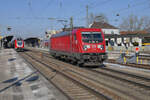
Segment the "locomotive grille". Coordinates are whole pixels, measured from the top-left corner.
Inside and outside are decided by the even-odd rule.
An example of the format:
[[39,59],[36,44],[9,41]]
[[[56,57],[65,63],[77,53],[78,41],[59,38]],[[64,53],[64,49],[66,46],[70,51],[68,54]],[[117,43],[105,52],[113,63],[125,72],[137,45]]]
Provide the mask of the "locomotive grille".
[[90,58],[91,62],[92,60],[93,62],[98,60],[98,56],[91,56]]
[[105,56],[108,56],[104,53],[86,53],[82,55],[82,58],[86,61],[95,62],[103,60],[101,59],[106,59],[107,57]]

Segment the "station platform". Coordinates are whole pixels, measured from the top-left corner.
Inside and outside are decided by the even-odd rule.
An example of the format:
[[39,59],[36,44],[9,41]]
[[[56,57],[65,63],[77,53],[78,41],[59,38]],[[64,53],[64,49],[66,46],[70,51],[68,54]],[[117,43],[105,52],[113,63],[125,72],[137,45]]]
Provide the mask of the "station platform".
[[[31,65],[29,64],[21,57],[19,55],[15,50],[11,49],[1,49],[0,52],[0,100],[67,100],[67,98],[56,88],[51,84],[42,76],[34,69],[33,69]],[[38,79],[30,81],[34,76],[35,79],[35,77]]]
[[43,51],[49,52],[49,48],[44,48],[32,47],[25,47],[25,49],[30,49]]

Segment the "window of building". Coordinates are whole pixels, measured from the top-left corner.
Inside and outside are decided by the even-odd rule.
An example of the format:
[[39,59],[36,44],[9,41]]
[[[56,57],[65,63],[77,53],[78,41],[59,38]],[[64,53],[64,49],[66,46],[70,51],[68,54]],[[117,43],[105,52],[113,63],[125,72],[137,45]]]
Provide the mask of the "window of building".
[[106,42],[106,46],[108,46],[108,40],[104,41]]
[[111,34],[114,34],[114,31],[112,31]]

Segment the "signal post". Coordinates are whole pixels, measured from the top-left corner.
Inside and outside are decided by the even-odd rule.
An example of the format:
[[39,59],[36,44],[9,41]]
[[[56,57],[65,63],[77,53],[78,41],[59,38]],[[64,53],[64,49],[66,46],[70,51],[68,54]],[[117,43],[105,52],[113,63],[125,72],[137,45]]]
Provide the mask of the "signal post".
[[[136,62],[138,65],[139,60],[139,56],[138,58],[139,54],[139,47],[136,47],[135,49],[136,53],[135,51],[136,55],[135,53],[136,57]],[[141,59],[141,63],[142,65],[142,61]]]

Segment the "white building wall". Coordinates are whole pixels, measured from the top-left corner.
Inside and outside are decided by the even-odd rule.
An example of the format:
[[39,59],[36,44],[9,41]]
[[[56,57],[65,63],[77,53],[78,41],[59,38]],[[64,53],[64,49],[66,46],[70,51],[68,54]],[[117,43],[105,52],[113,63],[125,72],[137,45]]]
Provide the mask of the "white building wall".
[[139,46],[142,46],[142,39],[139,38]]
[[103,33],[106,34],[119,34],[119,29],[102,29]]
[[122,43],[122,39],[121,38],[117,38],[117,44],[121,44]]
[[124,43],[129,43],[130,41],[130,39],[126,37],[125,39],[124,37]]
[[139,38],[137,37],[133,37],[132,40],[132,42],[139,42]]

